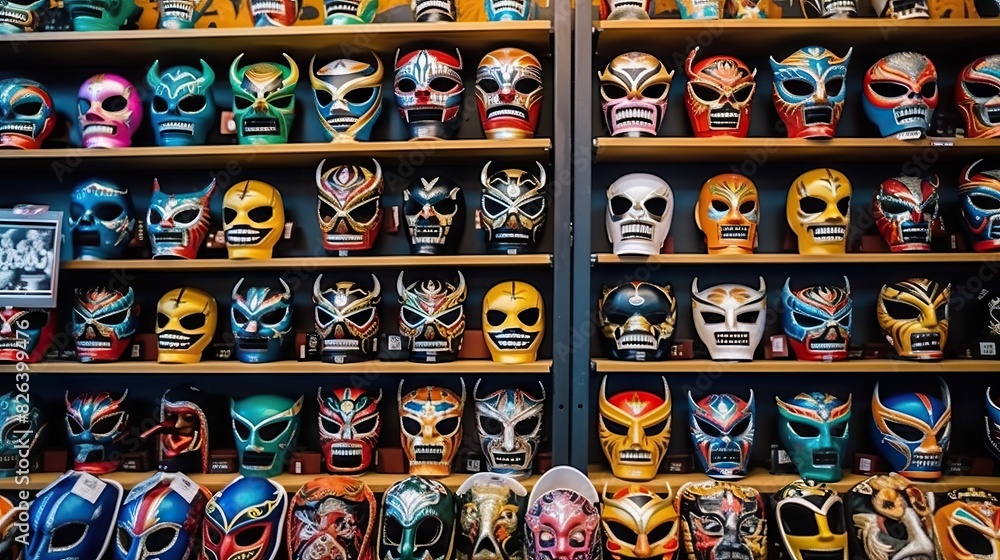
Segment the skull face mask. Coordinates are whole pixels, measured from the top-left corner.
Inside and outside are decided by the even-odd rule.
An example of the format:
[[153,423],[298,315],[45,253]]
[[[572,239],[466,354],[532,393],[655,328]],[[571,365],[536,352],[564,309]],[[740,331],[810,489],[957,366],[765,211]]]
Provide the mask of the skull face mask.
[[686,483],[679,491],[675,506],[681,516],[685,549],[687,560],[763,560],[767,557],[766,544],[766,524],[763,499],[756,489],[726,482],[705,481]]
[[521,169],[504,169],[490,174],[489,169],[492,162],[487,162],[481,173],[482,194],[481,203],[481,222],[486,235],[487,250],[492,253],[515,254],[534,248],[541,238],[548,212],[545,167],[536,162],[539,172],[538,176]]
[[464,228],[465,216],[465,201],[461,187],[448,178],[439,176],[430,179],[420,178],[403,191],[403,213],[407,223],[407,232],[411,250],[415,254],[435,255],[453,252],[461,239]]
[[379,0],[324,0],[325,25],[345,25],[368,24],[373,22],[379,9]]
[[[368,141],[382,109],[382,89],[383,67],[378,55],[368,53],[374,64],[345,58],[334,60],[315,71],[316,56],[310,60],[310,82],[313,90],[315,105],[327,139],[333,142],[341,142],[357,140]],[[345,0],[332,0],[328,4],[343,5],[352,3]],[[377,8],[377,0],[368,3]]]
[[217,108],[212,91],[212,85],[215,80],[215,73],[204,60],[200,60],[201,66],[200,70],[189,66],[174,66],[160,72],[159,63],[157,59],[150,68],[146,77],[146,83],[153,91],[153,97],[150,108],[150,119],[153,127],[156,144],[160,146],[176,146],[205,145],[210,131],[217,121]]
[[83,362],[100,362],[117,361],[129,348],[138,325],[139,308],[135,303],[134,293],[131,287],[126,287],[125,291],[103,286],[87,289],[77,288],[74,292],[73,319],[73,334],[75,341],[77,359]]
[[644,173],[631,173],[621,177],[611,184],[607,190],[606,229],[616,255],[653,255],[659,253],[669,232],[674,206],[674,197],[670,186],[658,176]]
[[66,412],[65,423],[73,459],[74,470],[95,474],[105,474],[115,471],[121,463],[121,456],[117,444],[127,433],[129,416],[122,404],[129,393],[125,391],[120,398],[115,399],[108,393],[85,393],[70,401],[67,392],[65,396]]
[[202,527],[202,557],[206,560],[272,560],[278,550],[289,500],[284,488],[269,479],[238,477],[214,495],[205,507],[205,515]]
[[69,223],[73,248],[73,258],[81,260],[97,260],[121,258],[131,239],[136,226],[136,213],[129,191],[105,180],[91,180],[78,185],[71,194]]
[[498,390],[482,398],[478,397],[479,380],[474,388],[475,408],[478,434],[489,472],[523,480],[531,475],[534,458],[540,442],[545,396],[544,386],[539,381],[540,398],[520,389],[511,388]]
[[936,174],[922,179],[904,176],[887,179],[881,183],[874,195],[873,206],[873,214],[880,233],[892,252],[913,251],[931,251],[932,225],[938,220],[939,206],[938,187],[940,183]]
[[482,308],[482,326],[486,344],[495,362],[511,364],[535,362],[544,335],[545,325],[543,297],[538,290],[526,282],[511,281],[499,283],[485,293]]
[[749,130],[751,108],[755,85],[756,69],[752,69],[739,59],[728,56],[714,56],[695,63],[700,48],[696,47],[688,55],[685,66],[688,81],[685,91],[685,103],[695,137],[714,137],[719,136],[746,137]]
[[200,540],[201,525],[206,504],[212,494],[183,474],[158,472],[148,479],[139,483],[130,491],[121,507],[117,525],[114,553],[115,560],[156,558],[162,560],[185,560],[191,557]]
[[[56,117],[53,101],[49,93],[42,84],[22,78],[0,79],[0,148],[39,149],[51,133],[55,125]],[[10,2],[0,12],[0,22],[6,12],[17,4]]]
[[493,50],[484,57],[477,68],[476,83],[477,104],[484,133],[488,139],[516,139],[533,137],[537,126],[542,104],[542,68],[537,58],[524,50],[513,48]]
[[786,127],[789,138],[834,138],[846,96],[846,77],[852,49],[843,57],[839,57],[825,48],[813,46],[798,50],[780,63],[771,56],[770,63],[774,74],[773,99],[779,115]]
[[457,10],[455,0],[411,0],[410,7],[415,22],[454,22],[457,18]]
[[428,386],[417,388],[403,396],[404,380],[399,383],[397,396],[401,441],[409,463],[409,474],[418,476],[441,477],[449,475],[451,471],[451,462],[457,452],[462,440],[462,419],[466,397],[464,380],[461,380],[462,391],[460,396],[445,388]]
[[849,539],[851,558],[882,558],[889,560],[902,560],[910,558],[936,558],[932,525],[931,509],[924,492],[897,473],[872,476],[856,485],[844,497],[847,516],[850,524]]
[[8,307],[2,307],[0,311],[0,362],[16,362],[35,363],[42,360],[56,334],[56,323],[52,309],[24,309]]
[[951,405],[950,394],[946,383],[940,379],[942,399],[921,393],[904,393],[881,398],[877,382],[871,403],[872,411],[871,434],[876,446],[893,470],[908,478],[922,480],[934,480],[940,478],[944,452],[949,448],[951,430]]
[[709,477],[724,480],[736,480],[746,476],[748,469],[755,431],[755,410],[754,393],[751,389],[749,401],[744,401],[739,397],[728,393],[707,395],[696,403],[689,390],[688,395],[690,432],[699,464]]
[[599,7],[600,20],[646,20],[650,19],[654,10],[654,4],[656,3],[649,0],[601,0]]
[[44,404],[36,395],[28,393],[12,392],[0,396],[0,479],[15,477],[18,473],[19,461],[23,467],[23,461],[32,461],[35,457],[48,425]]
[[280,360],[285,355],[293,339],[292,330],[293,309],[291,305],[292,292],[285,281],[279,278],[283,290],[279,291],[268,287],[253,286],[241,289],[244,280],[242,277],[232,289],[232,306],[230,310],[230,324],[236,343],[235,356],[242,363],[262,363]]
[[453,557],[457,560],[525,560],[524,514],[527,507],[527,492],[521,484],[510,477],[489,473],[475,473],[461,485],[456,494],[457,524]]
[[776,504],[775,509],[776,525],[785,551],[792,560],[816,560],[820,558],[827,558],[831,560],[848,560],[848,542],[846,520],[843,501],[837,493],[821,484],[817,485],[811,480],[796,480],[782,488],[775,496]]
[[851,406],[851,396],[845,402],[832,395],[816,392],[799,394],[786,402],[776,397],[779,415],[778,432],[782,445],[788,453],[801,476],[805,479],[826,482],[836,482],[842,479],[841,464],[846,457]]
[[231,400],[231,413],[237,451],[239,458],[241,475],[251,477],[274,477],[282,472],[297,444],[299,434],[300,414],[303,402],[303,397],[293,400],[285,397],[272,395],[259,395],[237,401]]
[[302,11],[303,6],[300,0],[248,0],[255,27],[286,27],[295,25]]
[[[456,50],[454,55],[437,50],[420,50],[401,55],[397,52],[395,64],[394,91],[399,113],[409,128],[411,139],[446,139],[452,137],[460,122],[459,115],[464,93],[464,86],[461,75],[462,65],[461,54]],[[424,0],[430,3],[438,0]]]
[[274,186],[260,181],[250,180],[235,184],[226,192],[223,203],[224,232],[228,254],[230,259],[268,259],[272,257],[274,247],[282,235],[285,224],[285,213],[281,194]]
[[523,21],[531,18],[532,1],[528,0],[484,0],[487,21]]
[[979,171],[973,171],[983,160],[978,160],[965,168],[962,173],[962,180],[959,190],[959,206],[961,213],[963,226],[972,241],[973,249],[978,252],[988,252],[1000,249],[1000,169],[987,169]]
[[849,179],[841,172],[827,168],[806,171],[796,179],[789,190],[786,201],[786,216],[788,223],[798,240],[798,250],[800,254],[846,254],[847,232],[850,221],[850,204],[852,189]]
[[907,280],[883,286],[878,296],[876,313],[879,324],[887,341],[892,345],[899,358],[919,360],[940,360],[943,356],[943,349],[947,341],[949,321],[949,302],[951,290],[950,284],[943,288],[936,282],[922,278],[912,278]]
[[244,54],[240,54],[233,62],[230,68],[230,83],[234,96],[234,113],[237,136],[240,144],[280,144],[287,143],[290,130],[293,124],[295,103],[294,93],[299,74],[297,64],[286,54],[282,54],[289,65],[265,62],[257,63],[242,68],[238,65]]
[[1000,499],[994,494],[978,488],[971,487],[935,493],[935,511],[933,520],[939,549],[944,560],[994,560],[1000,556]]
[[886,56],[874,64],[865,74],[863,104],[866,115],[876,126],[883,137],[895,137],[901,139],[912,139],[924,137],[929,130],[932,116],[939,100],[939,93],[937,85],[938,76],[934,65],[926,56],[913,52],[900,52]]
[[136,11],[137,6],[133,0],[67,0],[62,7],[67,11],[72,22],[74,31],[116,31],[126,24]]
[[697,334],[706,347],[713,360],[751,361],[757,346],[763,337],[766,318],[766,286],[763,278],[759,277],[759,288],[755,290],[748,286],[737,284],[722,284],[710,287],[702,291],[698,287],[698,278],[694,277],[692,285],[692,304],[693,316]]
[[192,193],[168,194],[161,191],[158,180],[154,179],[153,192],[147,214],[147,225],[154,258],[170,258],[191,259],[195,258],[206,237],[211,216],[210,211],[210,200],[215,187],[215,179],[203,189]]
[[599,396],[598,434],[604,453],[610,464],[615,477],[627,480],[648,481],[654,478],[665,455],[670,442],[672,402],[666,379],[661,377],[663,384],[663,396],[644,391],[634,390],[625,391],[606,397],[606,377],[602,380]]
[[459,283],[455,286],[448,282],[432,279],[418,280],[408,285],[404,285],[404,274],[402,271],[396,283],[401,305],[399,320],[400,333],[410,339],[411,349],[410,360],[419,363],[448,362],[456,359],[462,345],[466,323],[464,304],[467,294],[467,288],[463,275],[458,271]]
[[1000,55],[978,58],[964,67],[956,83],[955,96],[957,105],[966,125],[966,136],[970,138],[993,138],[1000,137]]
[[756,185],[748,178],[743,175],[729,173],[714,176],[703,184],[695,208],[695,223],[705,235],[708,254],[752,254],[757,246],[757,225],[760,218],[759,197]]
[[852,325],[852,301],[849,281],[844,276],[845,288],[833,286],[810,286],[793,292],[790,287],[790,279],[787,279],[782,291],[782,324],[789,346],[798,360],[807,361],[829,361],[846,360]]
[[857,0],[799,0],[799,4],[802,12],[805,18],[826,18],[837,19],[848,18],[857,16]]
[[321,161],[316,172],[316,182],[318,190],[317,214],[324,248],[329,252],[363,251],[372,248],[381,229],[383,214],[381,199],[384,190],[381,168],[377,161],[373,159],[375,172],[358,165],[339,165],[323,171],[326,160]]
[[613,560],[632,558],[667,560],[673,560],[679,547],[679,517],[675,507],[671,488],[668,483],[664,494],[655,493],[640,485],[629,485],[614,493],[609,493],[606,488],[602,494],[601,523],[605,533],[606,549]]
[[371,560],[376,516],[376,499],[370,488],[359,479],[343,476],[325,476],[311,481],[302,486],[292,499],[287,524],[287,543],[289,560]]
[[321,289],[323,274],[319,274],[313,286],[313,299],[315,306],[315,322],[316,330],[324,340],[321,355],[323,361],[337,363],[355,363],[371,359],[375,354],[380,325],[378,311],[381,291],[378,279],[372,274],[373,286],[371,290],[357,283],[350,281],[341,281],[326,289]]
[[28,512],[28,540],[25,558],[36,560],[63,558],[102,559],[112,539],[123,490],[119,482],[112,480],[103,480],[87,473],[71,471],[63,474],[41,491],[31,503]]
[[571,467],[565,466],[552,468],[540,478],[529,497],[529,505],[525,515],[525,524],[529,534],[527,540],[527,558],[551,560],[599,560],[601,556],[601,539],[600,518],[596,505],[599,500],[598,494],[586,476]]
[[599,73],[602,112],[607,129],[611,136],[639,137],[644,136],[656,136],[665,114],[668,103],[668,93],[674,73],[668,72],[661,61],[652,55],[640,52],[629,52],[614,58],[603,71]]
[[373,463],[381,431],[381,423],[379,407],[382,396],[381,389],[377,394],[353,388],[335,388],[324,395],[321,388],[317,392],[317,400],[319,407],[318,425],[320,441],[328,471],[336,474],[359,473],[369,470]]
[[606,354],[613,359],[636,361],[656,361],[666,359],[669,355],[677,317],[676,300],[670,285],[661,286],[650,282],[632,281],[613,288],[605,286],[598,304],[604,344]]
[[390,486],[383,495],[378,546],[375,557],[382,560],[448,560],[452,555],[455,531],[455,502],[453,493],[440,482],[416,476],[411,476]]
[[201,361],[203,352],[214,339],[218,318],[217,302],[209,293],[193,288],[177,288],[165,293],[158,302],[156,331],[158,344],[158,352],[157,361],[163,363],[196,363]]
[[116,74],[98,74],[85,81],[78,90],[78,118],[82,139],[82,143],[85,148],[123,148],[131,146],[133,137],[143,118],[143,108],[139,92],[128,80]]
[[6,35],[23,33],[35,31],[41,22],[41,18],[44,8],[49,5],[43,0],[11,0],[0,14],[0,35]]

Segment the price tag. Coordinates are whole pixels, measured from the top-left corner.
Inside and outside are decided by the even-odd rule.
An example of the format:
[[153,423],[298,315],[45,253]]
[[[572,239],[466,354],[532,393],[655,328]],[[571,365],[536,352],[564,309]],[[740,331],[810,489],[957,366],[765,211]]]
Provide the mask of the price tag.
[[107,484],[98,478],[92,475],[84,473],[79,477],[71,490],[71,493],[81,497],[93,505],[103,492]]
[[984,356],[996,356],[996,344],[993,342],[980,342],[980,354]]
[[170,484],[170,488],[181,496],[186,502],[191,503],[196,496],[200,492],[200,488],[196,483],[186,476],[178,473],[174,475],[174,477]]
[[867,458],[863,458],[859,460],[859,467],[863,472],[867,472],[871,471],[872,467],[872,461]]

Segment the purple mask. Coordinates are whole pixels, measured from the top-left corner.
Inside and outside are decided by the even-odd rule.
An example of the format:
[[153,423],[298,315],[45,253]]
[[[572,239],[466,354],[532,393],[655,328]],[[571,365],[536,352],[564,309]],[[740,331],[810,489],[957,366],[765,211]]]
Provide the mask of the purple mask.
[[78,112],[83,146],[87,148],[122,148],[131,146],[133,137],[142,120],[143,114],[142,102],[138,91],[134,85],[124,78],[115,74],[98,74],[83,82],[78,93]]

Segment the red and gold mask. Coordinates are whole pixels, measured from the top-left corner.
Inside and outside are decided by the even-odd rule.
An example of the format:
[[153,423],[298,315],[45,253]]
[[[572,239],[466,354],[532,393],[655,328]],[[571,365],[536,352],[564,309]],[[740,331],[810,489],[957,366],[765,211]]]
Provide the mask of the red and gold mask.
[[932,227],[939,217],[939,202],[938,187],[940,182],[936,174],[923,178],[903,176],[886,179],[875,192],[873,203],[873,213],[878,230],[892,252],[915,251],[931,251]]
[[705,233],[708,254],[752,254],[757,246],[757,224],[759,220],[759,195],[755,184],[749,178],[738,174],[728,173],[715,176],[706,181],[701,189],[695,210],[695,219],[697,226]]
[[384,189],[380,165],[373,159],[375,172],[358,165],[339,165],[324,171],[325,160],[321,161],[316,171],[316,182],[318,190],[318,204],[317,211],[323,246],[329,252],[341,252],[366,250],[372,247],[381,228],[383,213],[381,198]]
[[685,92],[685,101],[695,137],[714,137],[719,136],[746,137],[749,129],[751,104],[755,87],[756,69],[751,69],[743,62],[735,57],[725,56],[714,56],[695,63],[699,48],[695,47],[687,57],[685,67],[688,80]]
[[537,126],[542,105],[542,69],[538,58],[523,50],[514,48],[503,48],[487,53],[478,66],[476,80],[476,92],[478,109],[485,136],[490,139],[532,138]]
[[634,558],[666,560],[673,560],[679,547],[679,517],[674,505],[674,497],[668,483],[665,494],[658,494],[638,485],[630,485],[612,494],[607,493],[606,487],[602,497],[601,521],[606,537],[606,549],[613,559]]
[[462,441],[462,419],[466,397],[464,380],[462,380],[462,392],[460,396],[449,390],[441,387],[427,386],[418,388],[404,395],[402,391],[404,382],[400,382],[397,395],[401,430],[401,441],[409,462],[409,471],[410,475],[433,477],[448,476],[451,471],[451,463]]
[[319,406],[319,435],[327,468],[331,473],[356,473],[366,471],[372,466],[381,430],[379,407],[382,393],[369,392],[354,388],[335,388],[325,395],[319,389],[317,393],[317,399]]
[[966,124],[966,136],[970,138],[993,138],[1000,137],[1000,54],[976,59],[964,67],[956,82],[955,98],[958,108]]
[[662,377],[664,393],[662,397],[645,391],[632,390],[618,393],[610,397],[605,396],[606,377],[602,382],[600,392],[598,430],[602,447],[616,477],[628,480],[646,481],[654,478],[668,447],[670,438],[672,404],[667,381]]

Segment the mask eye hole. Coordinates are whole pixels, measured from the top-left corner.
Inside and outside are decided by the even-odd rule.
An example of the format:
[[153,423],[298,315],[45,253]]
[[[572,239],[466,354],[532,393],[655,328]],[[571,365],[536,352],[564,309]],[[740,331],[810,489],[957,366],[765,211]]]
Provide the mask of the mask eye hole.
[[744,103],[748,101],[753,91],[753,84],[746,84],[734,90],[732,94],[733,99],[739,103]]
[[434,91],[447,93],[459,87],[460,84],[454,79],[446,77],[439,77],[432,80],[429,84],[429,88]]
[[374,319],[375,313],[375,308],[372,307],[363,309],[345,317],[347,321],[358,327],[363,327],[369,324]]
[[629,426],[624,425],[609,419],[602,416],[601,419],[606,429],[613,434],[620,436],[624,436],[628,435],[629,430]]
[[799,536],[803,537],[819,535],[819,529],[814,511],[798,503],[790,502],[783,505],[780,510],[780,522],[785,534],[789,536]]
[[920,90],[920,94],[923,98],[928,99],[933,98],[937,93],[937,81],[931,81],[923,85]]
[[733,427],[728,433],[733,437],[740,437],[746,434],[746,433],[750,428],[752,424],[752,417],[748,417],[736,423]]
[[207,98],[203,95],[188,95],[179,102],[178,106],[181,111],[191,113],[202,111],[207,106]]
[[813,214],[819,214],[825,211],[827,207],[826,201],[817,197],[808,196],[802,198],[799,202],[799,208],[803,213],[812,215]]
[[250,99],[239,96],[234,96],[234,109],[242,111],[248,109],[254,102]]
[[201,216],[201,209],[188,209],[177,213],[174,217],[174,222],[179,226],[188,226],[194,224]]
[[993,97],[1000,96],[1000,86],[979,82],[971,82],[968,81],[961,83],[965,89],[972,97],[989,99]]
[[643,205],[648,212],[654,216],[659,217],[664,215],[668,206],[668,202],[666,198],[660,197],[651,197],[645,201]]
[[94,215],[99,219],[103,221],[111,221],[123,215],[122,207],[114,204],[104,203],[94,206],[93,211]]
[[178,321],[181,327],[187,330],[195,330],[204,327],[207,319],[204,313],[199,312],[184,316]]
[[17,104],[12,107],[12,112],[20,116],[37,116],[41,111],[42,107],[42,103],[37,101],[28,101]]
[[1000,198],[982,194],[973,194],[968,197],[969,202],[975,207],[981,210],[992,211],[1000,210]]
[[721,324],[725,323],[725,316],[724,314],[712,311],[701,310],[700,313],[702,320],[707,324]]
[[798,421],[788,421],[788,428],[799,437],[806,438],[817,438],[820,434],[819,428],[813,425]]
[[506,321],[507,315],[506,313],[498,310],[489,310],[486,315],[487,323],[493,327],[497,327],[501,325]]
[[379,418],[374,416],[356,423],[354,427],[355,433],[359,435],[367,435],[373,433],[378,426]]
[[100,320],[101,323],[108,326],[114,326],[119,325],[125,322],[129,316],[129,310],[125,309],[111,314],[103,317]]
[[728,204],[724,201],[720,200],[714,200],[711,202],[711,206],[714,211],[722,213],[724,212],[728,212],[730,208]]
[[804,80],[796,79],[789,79],[778,82],[779,85],[785,92],[794,97],[808,97],[814,95],[815,91],[815,88],[813,84]]
[[896,82],[882,81],[871,82],[869,87],[875,94],[881,97],[891,99],[906,96],[910,91],[908,87],[902,84]]
[[73,416],[66,415],[68,428],[70,435],[77,436],[81,434],[86,431],[83,427],[79,420]]
[[617,540],[631,546],[635,546],[637,538],[637,534],[624,525],[615,521],[609,520],[605,522],[605,526],[610,534],[612,536]]
[[944,302],[935,308],[935,314],[938,321],[948,319],[949,314],[948,311],[948,303]]
[[155,225],[159,224],[162,220],[162,213],[156,209],[150,208],[148,214],[147,219],[150,224]]
[[839,424],[829,426],[830,434],[833,437],[838,438],[846,436],[848,428],[848,422],[844,422]]
[[247,215],[253,222],[260,223],[266,222],[272,218],[274,214],[273,208],[269,206],[260,206],[249,211]]
[[418,313],[408,308],[401,308],[401,316],[403,320],[407,325],[411,327],[415,327],[420,325],[424,322],[425,318]]
[[667,93],[667,84],[653,84],[643,89],[641,93],[642,93],[643,97],[654,99],[658,99],[663,96]]
[[155,531],[145,538],[145,547],[149,555],[154,555],[163,552],[173,544],[178,535],[178,529],[175,527],[164,527]]
[[627,98],[628,92],[623,88],[614,84],[602,84],[601,87],[602,95],[609,100],[617,100]]
[[123,422],[125,417],[124,412],[118,412],[105,417],[93,423],[91,427],[91,431],[95,436],[102,437],[111,435],[118,430],[119,424]]
[[655,437],[660,435],[668,428],[669,422],[669,417],[653,425],[644,428],[644,432],[647,437]]
[[407,435],[411,437],[415,437],[419,436],[422,430],[420,422],[412,418],[403,416],[401,419],[402,427],[404,431]]
[[804,314],[799,312],[793,312],[793,318],[796,324],[808,329],[820,327],[826,323],[819,319]]
[[742,203],[739,207],[740,213],[745,215],[752,213],[756,211],[757,205],[755,201],[747,201]]
[[695,416],[695,422],[700,430],[710,437],[715,438],[722,437],[722,432],[715,426],[704,419]]
[[751,311],[738,314],[736,318],[738,323],[752,324],[756,323],[760,315],[760,311]]
[[127,556],[130,551],[133,541],[133,537],[126,529],[118,528],[116,532],[117,533],[117,537],[116,541],[120,551],[124,552],[123,556]]
[[741,519],[739,530],[742,535],[752,535],[757,533],[760,523],[760,519],[755,516],[748,516]]
[[441,520],[434,517],[426,517],[418,525],[415,536],[415,544],[419,547],[427,547],[436,543],[441,536],[443,527]]
[[396,518],[386,516],[386,520],[383,529],[383,541],[387,544],[398,547],[402,539],[403,528]]
[[268,442],[276,440],[280,436],[290,427],[290,420],[283,420],[272,423],[259,428],[258,433],[263,440]]
[[15,325],[18,329],[25,330],[40,330],[49,322],[49,314],[41,311],[30,311],[18,318]]
[[82,542],[87,532],[87,525],[80,522],[72,522],[61,525],[54,531],[50,545],[50,550],[69,550],[76,547]]
[[666,521],[650,529],[647,534],[647,539],[651,545],[662,542],[670,535],[674,526],[674,521]]
[[846,525],[846,520],[843,503],[840,501],[836,501],[829,509],[827,513],[827,518],[828,526],[831,532],[837,535],[845,534],[847,532]]
[[609,202],[611,210],[614,215],[622,215],[627,213],[633,206],[632,201],[625,197],[620,195],[618,196],[614,196]]
[[925,435],[917,428],[903,424],[890,420],[885,420],[885,425],[892,434],[905,441],[914,443],[922,441]]
[[107,98],[102,101],[101,104],[102,109],[109,112],[118,112],[122,111],[127,107],[128,103],[127,99],[123,96],[119,95],[115,95]]
[[355,104],[362,104],[371,101],[375,96],[379,88],[367,87],[369,88],[361,88],[350,91],[344,95],[344,99],[350,103]]
[[260,318],[260,322],[265,325],[270,326],[277,325],[284,321],[289,312],[289,308],[283,308],[281,309],[276,309],[267,313]]
[[501,422],[494,418],[479,415],[479,425],[482,431],[487,435],[497,437],[503,434],[503,426]]
[[613,310],[605,312],[605,317],[610,324],[620,325],[624,325],[631,317],[631,315],[627,313]]
[[535,418],[525,419],[515,424],[514,430],[517,435],[523,437],[532,435],[538,429],[540,422],[540,417],[533,417]]
[[463,308],[459,306],[438,317],[438,322],[445,326],[449,327],[455,325],[462,319],[464,312]]
[[204,525],[205,529],[205,539],[210,542],[216,546],[220,545],[222,540],[222,535],[220,531],[213,525],[206,520]]
[[529,94],[541,88],[541,83],[532,78],[523,78],[516,81],[513,88],[519,93],[524,95]]
[[883,213],[890,214],[900,214],[908,212],[912,209],[904,204],[898,201],[890,199],[880,199],[879,202]]
[[439,421],[436,425],[437,432],[443,436],[451,436],[457,431],[460,426],[460,418],[456,417],[448,418]]
[[247,425],[243,420],[239,419],[233,419],[234,430],[238,438],[242,441],[248,441],[251,435],[252,431],[252,427]]
[[884,518],[884,530],[891,538],[897,541],[905,541],[909,539],[909,532],[904,524],[896,520],[889,518]]
[[844,82],[844,78],[833,78],[828,80],[825,85],[826,91],[829,96],[838,96],[843,90]]
[[527,326],[535,326],[541,317],[539,308],[534,307],[522,311],[517,315],[520,322]]
[[849,214],[850,208],[850,197],[844,197],[839,199],[837,203],[837,208],[841,215],[846,216]]
[[238,216],[238,212],[234,209],[228,207],[223,209],[223,218],[225,224],[229,224],[233,222]]
[[668,321],[668,314],[666,310],[654,310],[646,315],[646,318],[649,323],[654,326],[661,325]]
[[362,223],[366,223],[372,220],[377,214],[379,207],[379,203],[378,199],[372,199],[351,210],[350,215],[354,220]]
[[280,109],[290,109],[294,102],[294,96],[290,95],[282,97],[268,100],[269,105],[275,108]]
[[446,198],[433,205],[435,212],[442,215],[447,216],[454,214],[457,210],[457,202],[449,198]]
[[402,93],[413,93],[416,89],[416,82],[409,78],[404,78],[398,81],[397,81],[395,86],[398,91]]
[[524,202],[519,208],[520,212],[532,218],[535,218],[541,214],[545,207],[545,201],[544,197],[537,197]]
[[920,310],[909,304],[893,300],[885,299],[883,303],[887,313],[892,318],[898,320],[918,320],[920,317]]
[[477,86],[485,93],[490,94],[495,93],[499,91],[500,87],[499,83],[495,80],[491,78],[483,78],[477,82]]
[[319,106],[326,106],[332,104],[333,100],[333,97],[331,93],[325,90],[320,89],[316,89],[314,92],[316,101]]
[[321,430],[329,434],[334,436],[338,436],[341,434],[342,428],[340,424],[324,416],[320,415],[319,418],[320,426]]
[[489,196],[484,196],[482,199],[482,203],[483,209],[486,215],[492,217],[496,217],[501,215],[508,209],[507,205]]
[[234,535],[234,541],[236,545],[242,548],[249,547],[261,541],[265,534],[265,526],[261,525],[247,527]]
[[162,313],[157,313],[157,328],[162,329],[166,327],[169,324],[170,320],[168,316]]
[[720,92],[714,88],[699,84],[689,82],[692,93],[702,104],[710,104],[719,100],[722,96]]

